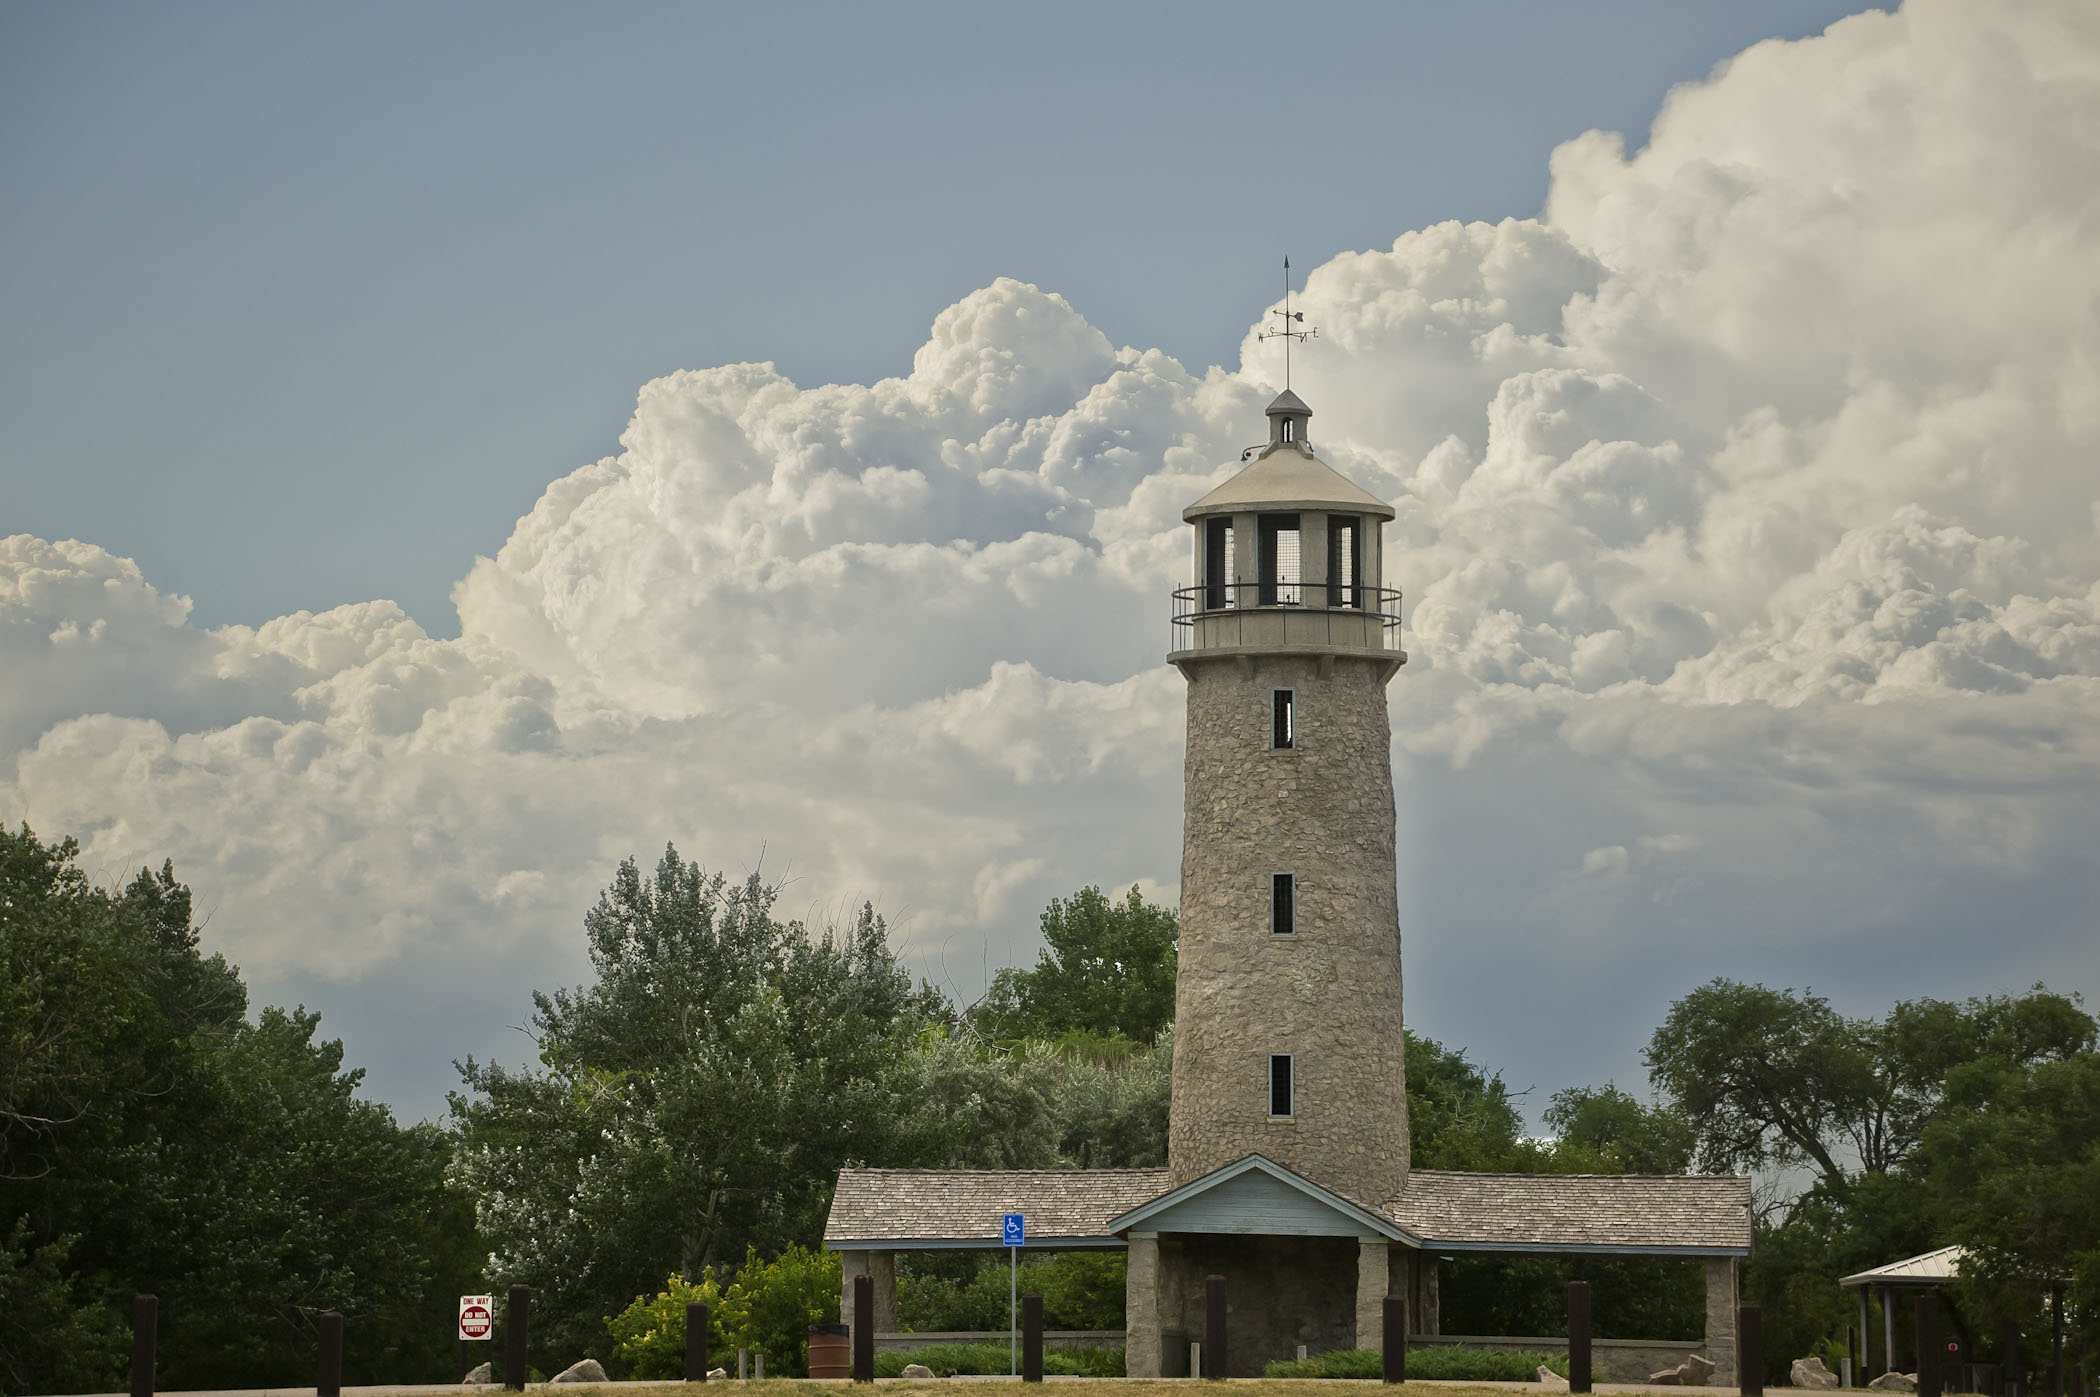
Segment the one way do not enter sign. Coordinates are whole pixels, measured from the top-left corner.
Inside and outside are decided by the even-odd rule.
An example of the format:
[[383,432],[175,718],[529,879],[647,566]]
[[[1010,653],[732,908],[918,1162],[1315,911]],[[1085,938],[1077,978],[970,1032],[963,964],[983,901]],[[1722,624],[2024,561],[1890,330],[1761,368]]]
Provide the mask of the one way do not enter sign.
[[458,1327],[458,1335],[461,1340],[487,1340],[491,1335],[493,1323],[493,1297],[488,1295],[460,1296]]

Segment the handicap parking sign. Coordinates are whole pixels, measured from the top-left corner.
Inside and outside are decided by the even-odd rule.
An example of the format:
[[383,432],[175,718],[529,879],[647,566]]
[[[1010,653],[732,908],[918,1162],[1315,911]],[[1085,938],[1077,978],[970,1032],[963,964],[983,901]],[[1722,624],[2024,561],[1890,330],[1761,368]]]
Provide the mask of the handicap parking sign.
[[1023,1213],[1005,1213],[1002,1220],[1003,1236],[1003,1244],[1012,1247],[1025,1246],[1025,1221]]

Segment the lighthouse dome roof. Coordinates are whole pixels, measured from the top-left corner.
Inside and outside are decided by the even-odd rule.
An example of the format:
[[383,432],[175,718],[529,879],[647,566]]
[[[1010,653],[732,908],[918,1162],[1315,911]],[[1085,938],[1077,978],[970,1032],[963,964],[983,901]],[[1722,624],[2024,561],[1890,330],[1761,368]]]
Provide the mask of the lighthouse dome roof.
[[1288,442],[1280,447],[1272,446],[1257,459],[1183,511],[1186,522],[1213,515],[1263,511],[1276,512],[1305,511],[1363,514],[1390,521],[1397,511],[1320,460],[1307,448]]

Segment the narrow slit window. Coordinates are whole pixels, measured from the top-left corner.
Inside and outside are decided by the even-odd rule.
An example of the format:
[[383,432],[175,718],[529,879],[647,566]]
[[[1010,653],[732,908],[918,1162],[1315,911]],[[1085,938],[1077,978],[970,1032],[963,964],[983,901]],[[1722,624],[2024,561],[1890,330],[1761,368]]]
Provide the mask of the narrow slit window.
[[1273,935],[1283,936],[1295,934],[1295,876],[1291,873],[1273,873],[1272,878],[1271,930]]
[[1294,690],[1286,688],[1272,689],[1272,749],[1290,749],[1295,747],[1295,699]]
[[1270,1054],[1269,1059],[1269,1115],[1273,1118],[1291,1118],[1294,1114],[1294,1064],[1292,1054]]

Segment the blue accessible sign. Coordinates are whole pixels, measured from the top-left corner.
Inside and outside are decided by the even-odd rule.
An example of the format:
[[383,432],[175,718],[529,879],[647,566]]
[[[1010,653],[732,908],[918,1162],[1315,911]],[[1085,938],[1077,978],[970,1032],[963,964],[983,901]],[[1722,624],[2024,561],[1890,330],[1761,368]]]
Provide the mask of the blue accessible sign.
[[1005,1213],[1002,1218],[1003,1244],[1012,1247],[1025,1246],[1025,1216],[1020,1213]]

